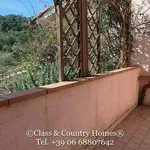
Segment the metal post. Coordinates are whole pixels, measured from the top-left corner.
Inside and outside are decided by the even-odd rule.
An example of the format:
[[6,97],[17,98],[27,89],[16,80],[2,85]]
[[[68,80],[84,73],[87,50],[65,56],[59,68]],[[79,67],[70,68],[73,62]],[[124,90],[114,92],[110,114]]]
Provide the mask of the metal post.
[[85,77],[88,75],[88,45],[87,38],[88,40],[87,25],[87,0],[81,0],[80,3],[80,20],[81,24],[79,25],[81,25],[80,30],[80,38],[81,36],[80,41],[81,39],[80,43],[81,57],[81,64],[82,76]]
[[99,6],[96,11],[96,19],[98,19],[97,22],[97,33],[98,37],[97,42],[97,48],[98,54],[97,58],[98,56],[97,60],[97,64],[98,68],[97,73],[100,73],[101,71],[100,57],[101,55],[101,40],[100,35],[101,37],[101,33],[100,26],[101,28],[101,23],[100,18],[101,20],[100,15],[100,9],[101,9],[99,4],[99,0],[96,1],[97,5],[98,6]]
[[62,4],[60,1],[56,6],[56,12],[57,10],[56,17],[57,33],[58,50],[58,59],[59,75],[59,79],[60,83],[62,81],[64,81],[64,68],[63,53],[63,16],[62,12],[63,13],[62,11],[63,7],[62,9]]
[[129,4],[128,13],[129,17],[128,15],[129,18],[128,19],[129,24],[128,22],[128,44],[127,42],[128,46],[128,51],[127,56],[128,54],[127,58],[128,57],[127,67],[130,67],[131,63],[130,60],[131,62],[131,55],[132,45],[132,41],[131,28],[131,6],[132,0],[129,0]]

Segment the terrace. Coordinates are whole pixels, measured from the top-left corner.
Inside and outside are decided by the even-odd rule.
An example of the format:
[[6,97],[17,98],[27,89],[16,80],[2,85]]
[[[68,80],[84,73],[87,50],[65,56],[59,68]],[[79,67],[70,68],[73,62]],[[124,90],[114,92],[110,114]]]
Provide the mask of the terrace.
[[150,107],[146,106],[138,106],[113,130],[116,131],[119,129],[121,129],[126,132],[125,133],[123,137],[119,138],[115,137],[106,137],[106,139],[114,140],[115,141],[115,145],[113,147],[101,146],[95,148],[94,150],[149,150],[150,148]]
[[[97,2],[83,0],[81,1],[76,0],[72,1],[55,3],[57,27],[59,76],[59,83],[41,86],[31,89],[4,95],[0,95],[0,149],[3,150],[64,150],[150,150],[150,114],[149,83],[150,79],[149,62],[149,35],[145,34],[139,35],[137,40],[137,34],[132,40],[131,31],[131,1],[109,0],[95,1]],[[94,130],[102,132],[118,131],[122,130],[125,134],[121,137],[116,137],[98,136],[90,134]],[[78,142],[83,139],[111,141],[115,144],[110,146],[82,143]],[[61,133],[64,130],[74,132],[78,131],[89,132],[88,136],[63,136]],[[73,79],[68,79],[69,74],[73,74]],[[52,135],[43,135],[48,130]],[[56,130],[60,133],[56,136],[53,134]],[[112,12],[105,18],[108,10]],[[76,141],[70,144],[67,141]],[[135,53],[131,52],[136,49]],[[32,131],[35,131],[34,136]],[[102,21],[98,19],[103,18]]]

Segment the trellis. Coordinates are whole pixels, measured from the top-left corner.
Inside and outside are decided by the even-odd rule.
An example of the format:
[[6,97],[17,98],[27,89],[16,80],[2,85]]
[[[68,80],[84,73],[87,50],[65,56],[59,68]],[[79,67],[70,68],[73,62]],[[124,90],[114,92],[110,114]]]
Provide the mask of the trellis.
[[116,15],[118,18],[121,28],[121,38],[120,36],[121,44],[121,52],[118,65],[115,69],[123,67],[126,67],[130,65],[129,59],[131,51],[131,40],[130,27],[131,5],[131,0],[65,0],[55,2],[57,18],[57,32],[58,46],[59,60],[58,58],[59,66],[59,80],[61,81],[71,79],[67,77],[73,78],[82,77],[95,74],[102,72],[101,69],[101,60],[103,51],[102,50],[102,38],[101,34],[102,34],[101,24],[100,19],[101,21],[101,11],[100,11],[102,7],[108,5],[112,7],[116,11]]

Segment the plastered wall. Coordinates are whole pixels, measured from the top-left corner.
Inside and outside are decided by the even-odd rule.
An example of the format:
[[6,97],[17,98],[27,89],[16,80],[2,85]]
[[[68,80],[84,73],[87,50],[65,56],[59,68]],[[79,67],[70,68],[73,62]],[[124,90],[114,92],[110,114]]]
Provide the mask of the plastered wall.
[[[138,77],[140,74],[140,68],[134,68],[123,72],[115,71],[110,75],[104,75],[104,78],[103,78],[80,85],[43,96],[25,101],[15,104],[10,107],[4,107],[0,108],[0,150],[72,150],[73,146],[66,145],[60,148],[52,145],[46,146],[37,146],[36,139],[40,137],[35,137],[30,138],[26,136],[26,131],[30,129],[33,130],[47,130],[51,131],[56,130],[60,131],[65,129],[71,131],[89,131],[89,132],[93,129],[98,130],[102,130],[107,128],[113,123],[124,113],[133,106],[138,104],[138,96],[139,84]],[[48,141],[50,142],[54,139],[72,139],[71,137],[47,137]],[[80,137],[76,137],[73,139],[78,139]],[[79,147],[74,149],[79,149]],[[43,139],[45,137],[41,137]]]

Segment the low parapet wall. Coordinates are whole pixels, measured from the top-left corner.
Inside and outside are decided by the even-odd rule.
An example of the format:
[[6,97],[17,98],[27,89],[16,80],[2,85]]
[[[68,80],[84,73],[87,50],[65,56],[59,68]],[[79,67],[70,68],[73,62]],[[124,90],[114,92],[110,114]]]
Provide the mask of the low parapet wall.
[[[103,131],[109,127],[117,120],[127,111],[137,105],[138,101],[138,97],[139,83],[138,78],[140,74],[140,67],[132,67],[114,71],[104,74],[100,74],[93,77],[83,78],[76,81],[68,82],[63,82],[42,87],[35,89],[2,96],[0,100],[0,149],[5,150],[70,150],[74,149],[78,150],[82,147],[78,145],[74,146],[70,146],[66,144],[62,147],[58,147],[52,144],[53,140],[69,140],[73,139],[77,140],[82,137],[57,136],[53,136],[49,135],[46,138],[41,131],[49,131],[53,133],[54,130],[58,130],[60,134],[64,129],[70,132],[75,131],[81,131],[90,132],[93,130],[99,130]],[[45,140],[45,138],[48,140],[49,144],[48,146],[37,146],[38,139],[42,139]],[[35,131],[35,137],[27,137],[25,133],[29,130]],[[40,133],[41,137],[37,136]]]

